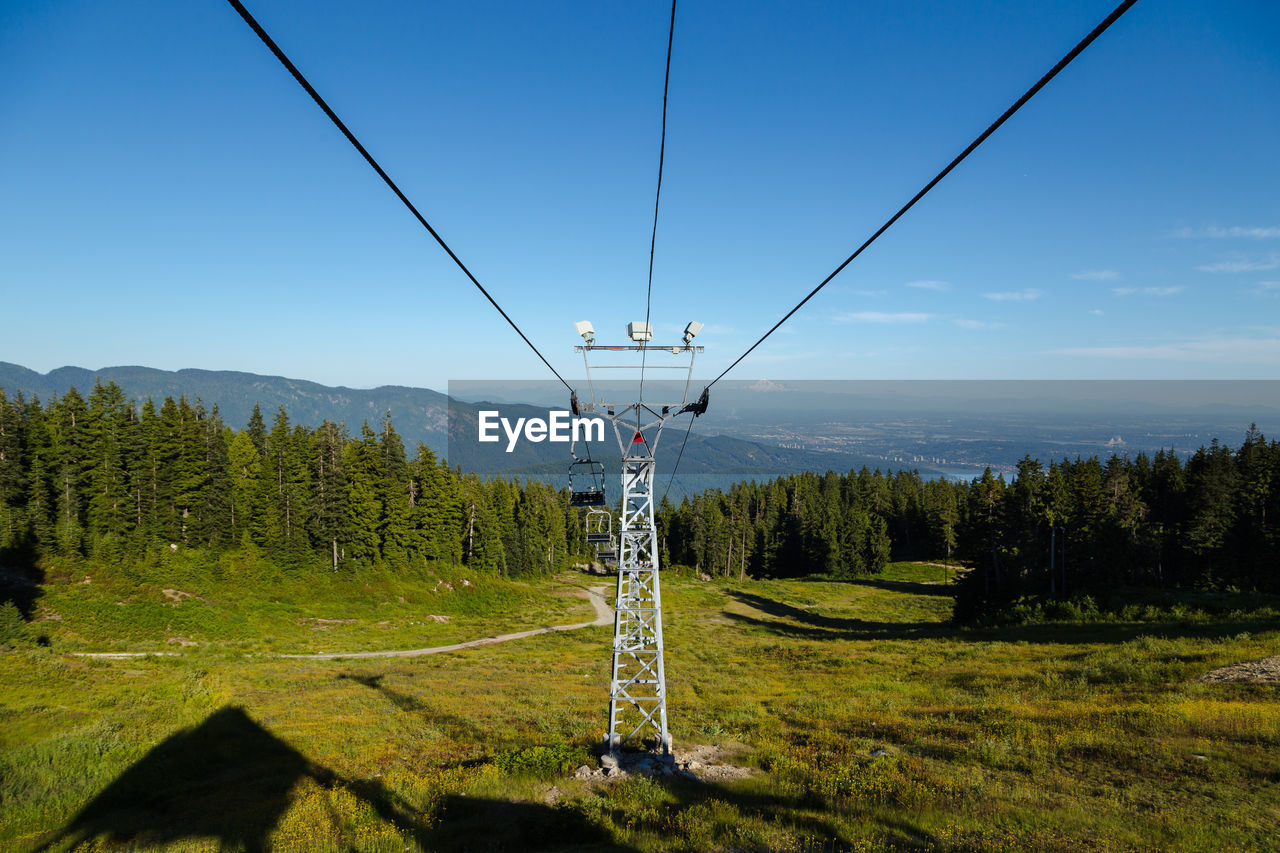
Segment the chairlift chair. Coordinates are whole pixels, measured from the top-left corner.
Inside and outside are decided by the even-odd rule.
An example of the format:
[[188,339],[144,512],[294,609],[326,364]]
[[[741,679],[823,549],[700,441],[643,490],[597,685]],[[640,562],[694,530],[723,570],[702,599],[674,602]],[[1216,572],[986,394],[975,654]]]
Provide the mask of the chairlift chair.
[[589,459],[576,459],[569,467],[568,475],[569,479],[570,504],[574,506],[597,507],[606,505],[604,486],[604,464]]
[[611,544],[613,540],[612,531],[612,514],[606,509],[596,507],[588,510],[586,515],[585,534],[585,539],[588,544],[597,546]]
[[607,566],[615,565],[617,560],[616,546],[612,533],[612,514],[608,509],[596,507],[587,510],[585,522],[585,538],[588,545],[594,547],[596,558]]

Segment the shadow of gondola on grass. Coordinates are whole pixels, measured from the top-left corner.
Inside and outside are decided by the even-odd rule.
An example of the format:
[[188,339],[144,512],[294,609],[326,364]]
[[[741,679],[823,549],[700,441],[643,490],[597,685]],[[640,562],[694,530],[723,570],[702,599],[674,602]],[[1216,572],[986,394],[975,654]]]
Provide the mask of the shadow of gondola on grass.
[[354,672],[346,672],[336,676],[337,680],[351,681],[373,690],[382,695],[398,710],[408,713],[418,713],[427,716],[432,723],[441,727],[460,739],[481,744],[487,740],[486,734],[472,721],[460,716],[439,711],[421,698],[396,690],[386,685],[384,680],[389,673],[373,674],[365,674]]
[[385,674],[376,674],[342,673],[336,677],[340,680],[349,680],[374,690],[382,694],[399,710],[409,712],[420,712],[430,710],[428,705],[421,700],[408,694],[397,691],[382,684]]
[[198,725],[171,735],[123,772],[52,836],[45,839],[32,851],[69,850],[93,841],[133,849],[212,839],[222,849],[237,849],[255,853],[272,849],[271,836],[294,801],[300,784],[310,781],[329,791],[342,790],[424,850],[489,850],[562,849],[569,838],[574,849],[627,850],[613,843],[612,836],[577,812],[540,804],[447,795],[427,815],[377,779],[350,779],[312,761],[252,719],[241,707],[227,706],[215,712]]
[[53,836],[45,840],[35,850],[68,850],[95,839],[127,847],[161,846],[192,840],[215,840],[221,849],[240,849],[251,852],[271,850],[270,836],[293,803],[298,785],[308,779],[329,790],[341,788],[426,849],[433,846],[433,834],[413,807],[377,780],[349,780],[311,761],[250,718],[242,708],[229,706],[218,710],[198,726],[175,733],[126,770]]
[[[693,780],[654,780],[653,787],[663,789],[661,808],[651,794],[640,794],[647,806],[636,817],[631,793],[606,789],[583,801],[555,803],[526,802],[449,793],[425,806],[410,802],[377,779],[348,779],[312,761],[253,720],[242,708],[230,706],[218,710],[197,726],[172,735],[127,769],[36,850],[69,850],[81,844],[95,842],[132,849],[214,840],[222,850],[268,851],[277,826],[293,804],[300,786],[308,782],[354,799],[420,849],[446,851],[631,851],[636,849],[619,843],[608,825],[631,826],[642,833],[669,833],[683,822],[704,821],[687,829],[718,845],[733,845],[734,815],[758,815],[823,843],[803,849],[846,850],[820,802],[739,785],[724,786]],[[927,836],[900,815],[881,814],[873,818],[891,838],[914,844]],[[330,838],[342,848],[348,839]],[[368,686],[380,688],[376,676]]]
[[228,706],[217,711],[198,726],[175,733],[127,769],[88,804],[67,825],[35,850],[68,849],[95,838],[129,846],[160,845],[196,838],[216,839],[221,847],[256,851],[269,850],[269,835],[292,802],[293,788],[304,778],[322,778],[326,773],[250,718],[241,708]]

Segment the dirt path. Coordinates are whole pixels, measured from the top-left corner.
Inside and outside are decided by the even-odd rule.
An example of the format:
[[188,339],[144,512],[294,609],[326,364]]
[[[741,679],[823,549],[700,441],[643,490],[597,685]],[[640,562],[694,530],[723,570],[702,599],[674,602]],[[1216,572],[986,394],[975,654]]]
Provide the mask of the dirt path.
[[567,631],[610,624],[613,619],[613,612],[604,597],[607,586],[596,586],[585,591],[597,614],[595,621],[566,625],[545,627],[484,638],[450,645],[407,650],[311,654],[284,654],[279,657],[295,659],[321,660],[392,657],[410,657],[442,653],[484,646],[521,639],[552,632]]
[[70,652],[74,656],[102,659],[123,659],[145,657],[152,657],[181,656],[176,652],[100,652],[96,653],[82,652]]
[[[477,640],[442,646],[404,650],[307,654],[283,654],[278,657],[296,659],[325,660],[355,658],[410,657],[442,653],[484,646],[526,638],[546,633],[568,631],[611,624],[614,612],[605,599],[606,586],[602,585],[585,590],[583,595],[589,599],[595,609],[596,617],[593,621],[568,625],[552,626],[482,638]],[[75,656],[104,659],[122,659],[155,656],[179,656],[174,652],[101,652],[97,653],[73,652]]]

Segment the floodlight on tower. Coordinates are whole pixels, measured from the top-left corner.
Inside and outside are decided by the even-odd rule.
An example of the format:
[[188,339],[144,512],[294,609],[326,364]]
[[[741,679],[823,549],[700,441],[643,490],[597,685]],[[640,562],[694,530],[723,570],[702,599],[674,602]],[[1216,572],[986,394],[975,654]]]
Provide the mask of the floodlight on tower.
[[651,323],[644,321],[636,321],[627,324],[627,334],[630,339],[637,343],[643,343],[652,340],[653,336],[652,327]]

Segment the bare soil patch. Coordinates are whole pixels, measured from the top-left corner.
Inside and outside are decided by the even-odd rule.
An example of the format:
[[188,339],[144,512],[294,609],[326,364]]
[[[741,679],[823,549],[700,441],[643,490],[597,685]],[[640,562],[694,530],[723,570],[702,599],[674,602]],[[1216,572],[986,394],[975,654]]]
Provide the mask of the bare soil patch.
[[311,617],[305,617],[300,621],[304,624],[309,624],[312,630],[323,631],[329,630],[336,625],[354,624],[358,621],[354,619],[330,619]]
[[1203,682],[1246,682],[1280,684],[1280,654],[1261,659],[1239,663],[1217,669],[1200,676],[1196,681]]
[[574,777],[594,782],[609,782],[635,775],[659,777],[671,777],[712,782],[723,782],[745,778],[757,772],[751,768],[734,764],[729,761],[729,751],[722,747],[711,745],[693,745],[683,749],[675,748],[670,756],[647,752],[622,752],[615,755],[603,754],[596,769],[586,765],[577,769]]

